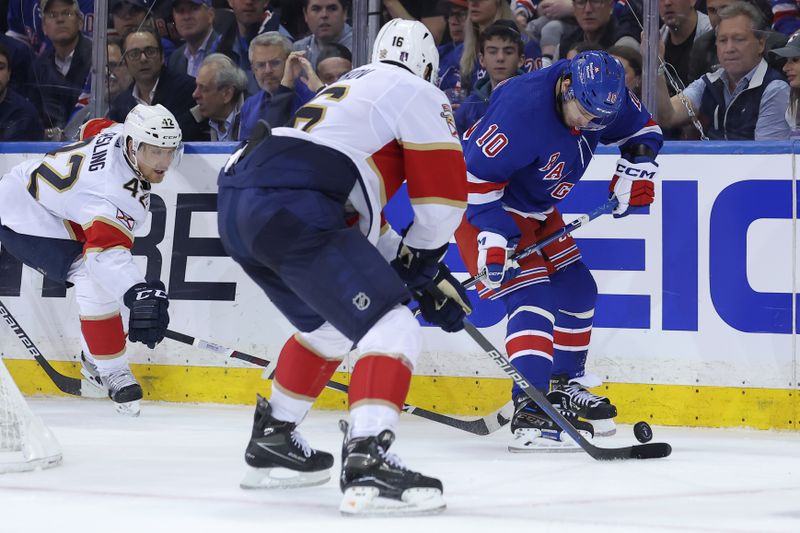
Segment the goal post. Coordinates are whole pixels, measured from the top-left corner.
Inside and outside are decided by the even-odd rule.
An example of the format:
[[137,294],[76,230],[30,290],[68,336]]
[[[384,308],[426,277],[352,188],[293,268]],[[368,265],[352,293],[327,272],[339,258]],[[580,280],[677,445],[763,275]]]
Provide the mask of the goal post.
[[60,464],[62,457],[61,447],[55,437],[38,416],[33,413],[12,378],[0,357],[0,474],[11,472],[21,472],[52,467]]

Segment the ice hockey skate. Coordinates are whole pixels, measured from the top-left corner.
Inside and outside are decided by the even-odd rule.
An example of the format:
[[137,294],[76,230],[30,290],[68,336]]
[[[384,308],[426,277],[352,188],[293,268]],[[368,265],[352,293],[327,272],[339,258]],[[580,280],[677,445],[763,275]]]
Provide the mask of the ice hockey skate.
[[348,423],[340,420],[340,427],[345,434],[342,453],[342,467],[340,479],[340,487],[344,494],[339,511],[346,516],[399,516],[433,514],[444,511],[446,505],[442,495],[443,489],[440,480],[407,469],[396,455],[387,451],[395,439],[394,433],[386,429],[377,436],[357,438],[348,438]]
[[128,416],[137,417],[140,413],[140,401],[143,396],[142,389],[132,374],[129,368],[121,368],[110,372],[107,374],[100,372],[100,377],[102,385],[108,390],[108,395],[114,403],[115,409],[120,413]]
[[333,464],[333,456],[326,452],[312,449],[296,429],[296,424],[275,419],[271,414],[272,410],[268,401],[259,395],[254,416],[252,435],[245,452],[245,460],[248,466],[247,471],[239,486],[245,489],[294,488],[325,484],[330,478],[330,469]]
[[587,384],[581,382],[580,378],[570,379],[565,375],[554,375],[551,379],[551,393],[555,399],[553,401],[560,404],[575,413],[575,415],[588,421],[593,427],[595,436],[613,436],[616,432],[616,427],[613,418],[617,416],[617,410],[607,397],[596,395],[587,389]]
[[[507,447],[509,451],[515,453],[540,452],[578,452],[582,448],[545,413],[539,407],[533,400],[523,393],[518,395],[514,398],[515,412],[511,422],[512,439]],[[591,439],[593,435],[592,425],[578,419],[572,411],[563,408],[550,392],[547,397],[567,420],[587,439]]]

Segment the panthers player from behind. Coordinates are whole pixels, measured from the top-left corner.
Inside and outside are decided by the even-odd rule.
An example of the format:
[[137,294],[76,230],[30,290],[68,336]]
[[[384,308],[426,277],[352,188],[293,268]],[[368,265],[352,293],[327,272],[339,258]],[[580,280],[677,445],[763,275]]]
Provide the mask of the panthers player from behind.
[[[582,177],[599,143],[619,145],[621,155],[609,187],[611,196],[619,200],[613,216],[628,216],[632,208],[652,204],[657,166],[654,160],[663,142],[661,130],[636,97],[625,88],[623,65],[603,51],[588,51],[539,71],[513,78],[496,88],[484,117],[462,136],[468,171],[469,197],[466,219],[456,234],[460,252],[472,274],[481,273],[484,281],[478,286],[480,297],[503,301],[508,319],[505,345],[509,358],[531,384],[544,393],[583,432],[613,434],[616,409],[609,399],[592,393],[588,388],[599,384],[584,373],[594,316],[597,286],[572,237],[564,237],[516,264],[509,256],[565,226],[557,207]],[[510,451],[563,450],[580,448],[515,385],[512,390],[515,407],[511,427],[514,437],[509,447]]]
[[137,105],[127,116],[124,124],[114,125],[89,138],[51,151],[44,158],[27,161],[15,167],[0,179],[0,242],[3,248],[22,262],[56,281],[73,287],[80,314],[81,337],[85,356],[83,370],[105,388],[118,411],[133,416],[138,415],[142,390],[129,368],[120,304],[129,307],[128,338],[153,348],[162,340],[169,321],[167,295],[162,281],[146,281],[134,263],[131,253],[135,232],[145,221],[149,210],[151,184],[163,182],[165,174],[178,160],[182,150],[181,131],[174,116],[162,106]]
[[[350,424],[345,424],[340,487],[344,494],[340,509],[343,514],[427,513],[444,509],[441,481],[410,470],[389,450],[421,348],[421,327],[405,304],[413,297],[418,301],[423,317],[447,331],[460,330],[468,307],[464,290],[441,262],[466,206],[466,169],[450,106],[444,94],[433,85],[439,59],[432,35],[420,22],[394,19],[381,28],[374,45],[372,62],[347,73],[297,111],[292,128],[279,128],[252,139],[233,156],[219,176],[218,226],[224,247],[299,331],[285,343],[279,357],[269,402],[259,396],[245,459],[250,468],[241,485],[247,489],[313,485],[328,481],[333,455],[310,447],[296,429],[346,354],[355,346],[361,355],[353,367],[349,390]],[[401,238],[383,221],[382,208],[406,181],[415,219]]]

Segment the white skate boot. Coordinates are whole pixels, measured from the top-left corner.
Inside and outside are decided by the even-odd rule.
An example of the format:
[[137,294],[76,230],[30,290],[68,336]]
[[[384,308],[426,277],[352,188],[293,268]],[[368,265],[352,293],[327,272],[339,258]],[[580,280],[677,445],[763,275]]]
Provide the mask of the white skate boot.
[[132,374],[129,368],[121,368],[106,374],[101,373],[100,376],[102,383],[108,390],[108,395],[114,403],[116,411],[124,415],[136,417],[140,415],[140,407],[139,402],[143,396],[142,389]]

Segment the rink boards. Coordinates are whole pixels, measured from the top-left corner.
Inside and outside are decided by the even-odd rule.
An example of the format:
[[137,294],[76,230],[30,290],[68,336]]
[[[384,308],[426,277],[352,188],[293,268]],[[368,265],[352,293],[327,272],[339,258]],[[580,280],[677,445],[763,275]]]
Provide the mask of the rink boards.
[[[620,421],[652,420],[661,424],[795,429],[800,421],[798,390],[798,276],[800,268],[796,147],[789,143],[706,143],[667,144],[659,157],[660,173],[655,203],[649,210],[621,219],[602,217],[575,232],[585,260],[597,279],[600,290],[588,369],[605,380],[604,388],[620,409]],[[216,176],[234,145],[190,144],[178,170],[153,190],[151,219],[137,236],[134,254],[148,278],[160,277],[167,285],[171,299],[171,329],[273,360],[293,329],[222,250],[216,227]],[[465,333],[451,335],[425,326],[425,342],[408,403],[455,414],[472,415],[493,410],[507,401],[509,383]],[[254,392],[269,390],[258,368],[167,340],[152,351],[137,345],[129,348],[135,370],[150,399],[201,402],[251,403]],[[48,359],[63,362],[59,369],[77,376],[76,358],[79,353],[77,307],[72,296],[0,251],[0,297]],[[602,148],[584,178],[559,207],[568,219],[602,204],[617,156],[616,149]],[[54,387],[6,326],[0,326],[0,351],[25,393],[55,393]],[[478,302],[472,319],[500,349],[503,345],[504,324],[499,303]],[[37,156],[52,145],[7,143],[0,148],[0,169],[3,173],[22,160]],[[386,212],[401,228],[411,217],[403,202],[391,202]],[[341,408],[346,400],[342,394],[328,391],[320,400],[320,407]],[[455,273],[466,271],[453,244],[446,259]],[[351,361],[346,360],[336,377],[346,382]]]

